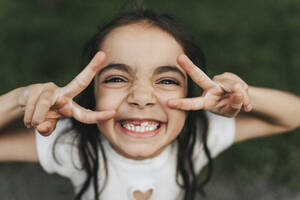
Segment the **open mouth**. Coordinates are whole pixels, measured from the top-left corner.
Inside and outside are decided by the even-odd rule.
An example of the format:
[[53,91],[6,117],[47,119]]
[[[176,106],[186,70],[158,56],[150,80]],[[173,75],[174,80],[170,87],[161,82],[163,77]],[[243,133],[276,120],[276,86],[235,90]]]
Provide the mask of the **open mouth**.
[[159,133],[160,128],[161,128],[163,123],[155,120],[129,120],[125,119],[127,120],[120,120],[118,124],[119,124],[121,128],[124,133],[130,136],[142,138],[155,136],[156,135]]

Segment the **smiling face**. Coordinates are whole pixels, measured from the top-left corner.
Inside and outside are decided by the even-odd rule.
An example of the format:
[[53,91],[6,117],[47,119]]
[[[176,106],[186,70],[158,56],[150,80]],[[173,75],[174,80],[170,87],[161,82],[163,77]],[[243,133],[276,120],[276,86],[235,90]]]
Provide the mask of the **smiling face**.
[[185,97],[187,89],[187,79],[186,74],[179,66],[176,61],[179,55],[184,53],[182,48],[172,36],[158,28],[145,23],[138,23],[119,27],[109,33],[100,48],[108,55],[104,65],[96,78],[95,85],[96,106],[97,110],[116,110],[117,114],[114,118],[100,123],[98,125],[99,130],[108,140],[114,149],[121,155],[134,159],[141,159],[150,158],[160,154],[166,146],[172,142],[178,135],[183,127],[187,113],[183,111],[172,109],[167,106],[167,101],[170,99]]

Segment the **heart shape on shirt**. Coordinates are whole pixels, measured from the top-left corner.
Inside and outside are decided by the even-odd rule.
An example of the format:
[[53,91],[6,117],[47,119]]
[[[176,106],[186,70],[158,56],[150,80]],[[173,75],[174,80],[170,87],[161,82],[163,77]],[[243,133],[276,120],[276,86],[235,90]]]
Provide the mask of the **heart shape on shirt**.
[[133,192],[133,196],[135,200],[149,200],[151,198],[153,191],[153,189],[148,189],[150,190],[144,191],[137,190]]

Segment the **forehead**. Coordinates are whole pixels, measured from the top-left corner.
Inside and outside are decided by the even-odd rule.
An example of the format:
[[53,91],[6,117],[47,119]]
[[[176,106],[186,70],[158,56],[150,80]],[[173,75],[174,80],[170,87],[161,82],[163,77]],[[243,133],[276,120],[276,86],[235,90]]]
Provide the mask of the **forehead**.
[[134,24],[122,26],[115,29],[110,33],[108,34],[106,38],[102,44],[101,49],[106,53],[107,57],[106,64],[111,63],[123,63],[132,66],[141,66],[139,65],[147,66],[151,66],[174,65],[178,66],[176,59],[179,55],[183,53],[183,50],[181,46],[170,34],[164,31],[157,27],[144,23],[140,23],[138,24]]

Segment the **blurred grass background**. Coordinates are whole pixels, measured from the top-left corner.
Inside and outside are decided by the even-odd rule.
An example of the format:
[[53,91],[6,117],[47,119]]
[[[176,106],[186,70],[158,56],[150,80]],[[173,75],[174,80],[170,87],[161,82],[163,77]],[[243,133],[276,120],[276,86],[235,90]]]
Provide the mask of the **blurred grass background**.
[[[215,1],[209,0],[193,0],[185,1],[175,0],[169,1],[154,0],[146,1],[149,7],[161,12],[165,12],[176,16],[187,28],[204,51],[207,57],[209,76],[229,71],[238,74],[250,85],[269,87],[289,91],[300,96],[300,38],[300,1],[294,0],[254,0],[250,1],[240,0]],[[98,28],[103,23],[122,10],[133,7],[125,1],[117,0],[103,1],[55,0],[0,0],[0,93],[2,94],[14,88],[34,83],[52,81],[61,86],[69,82],[80,70],[82,64],[81,55],[83,45]],[[258,180],[264,179],[287,186],[292,190],[298,191],[300,187],[300,152],[299,147],[300,129],[287,134],[248,141],[234,146],[216,159],[216,171],[223,171],[239,187],[246,187]]]

